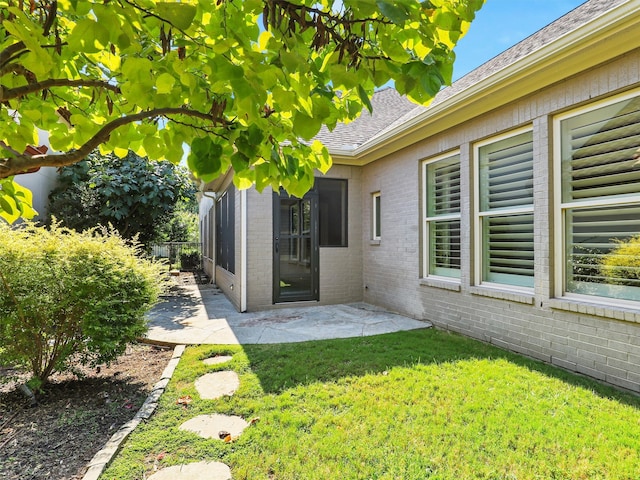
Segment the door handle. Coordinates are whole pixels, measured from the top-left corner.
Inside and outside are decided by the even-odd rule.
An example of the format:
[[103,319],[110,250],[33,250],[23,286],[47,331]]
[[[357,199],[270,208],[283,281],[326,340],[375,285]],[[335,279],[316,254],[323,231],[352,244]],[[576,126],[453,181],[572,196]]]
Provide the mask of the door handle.
[[276,237],[275,240],[275,253],[278,254],[279,252],[279,237]]

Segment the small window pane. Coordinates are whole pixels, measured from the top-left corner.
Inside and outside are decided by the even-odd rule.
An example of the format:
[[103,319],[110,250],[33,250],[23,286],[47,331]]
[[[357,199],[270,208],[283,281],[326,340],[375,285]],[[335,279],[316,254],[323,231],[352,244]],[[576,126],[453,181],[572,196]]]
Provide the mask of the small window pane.
[[567,229],[566,259],[567,281],[566,289],[568,292],[631,300],[640,300],[640,245],[640,206],[569,209],[565,212]]
[[480,147],[479,151],[480,161],[480,210],[484,212],[499,209],[533,204],[533,144],[531,131],[490,144]]
[[429,242],[431,246],[430,252],[429,269],[430,274],[456,278],[460,277],[460,220],[452,220],[448,221],[430,221]]
[[427,165],[427,193],[428,197],[427,206],[427,216],[432,217],[436,216],[456,213],[460,213],[460,167],[459,156],[456,156]]
[[373,239],[377,240],[381,238],[381,197],[380,193],[374,193],[373,196]]
[[640,191],[640,171],[633,156],[640,144],[640,97],[636,97],[561,121],[562,145],[562,168],[563,202],[595,198],[636,194]]
[[533,214],[523,215],[484,217],[483,222],[483,263],[484,279],[488,281],[526,287],[533,287],[534,265],[533,224]]

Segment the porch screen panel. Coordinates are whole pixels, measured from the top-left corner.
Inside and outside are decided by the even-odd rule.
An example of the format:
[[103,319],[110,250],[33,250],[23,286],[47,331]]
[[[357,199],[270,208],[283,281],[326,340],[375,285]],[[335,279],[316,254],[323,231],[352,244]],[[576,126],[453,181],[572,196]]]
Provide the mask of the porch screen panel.
[[218,202],[216,213],[216,264],[221,267],[230,272],[235,274],[235,187],[232,185],[227,189]]
[[564,221],[565,292],[640,301],[640,167],[636,156],[640,147],[640,97],[635,97],[583,113],[560,122],[561,150],[562,217]]
[[531,132],[527,132],[479,147],[479,208],[481,237],[482,281],[525,287],[533,287],[534,264],[533,175],[533,141]]

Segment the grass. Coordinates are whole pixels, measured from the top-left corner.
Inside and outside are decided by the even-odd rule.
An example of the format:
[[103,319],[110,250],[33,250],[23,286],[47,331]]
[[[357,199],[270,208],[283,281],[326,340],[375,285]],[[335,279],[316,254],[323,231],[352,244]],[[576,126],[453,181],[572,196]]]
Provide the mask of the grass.
[[[187,349],[154,417],[135,431],[101,479],[143,479],[156,468],[202,460],[221,461],[231,466],[234,479],[523,479],[636,479],[640,473],[640,398],[544,364],[453,334],[431,329],[360,338],[292,344],[233,347],[194,347]],[[178,430],[180,424],[198,414],[226,413],[261,419],[230,444]],[[234,396],[216,400],[201,400],[192,383],[203,373],[231,368],[240,374],[241,386]],[[206,366],[200,360],[218,354],[233,354],[230,364]],[[186,410],[175,401],[184,394],[194,398]]]

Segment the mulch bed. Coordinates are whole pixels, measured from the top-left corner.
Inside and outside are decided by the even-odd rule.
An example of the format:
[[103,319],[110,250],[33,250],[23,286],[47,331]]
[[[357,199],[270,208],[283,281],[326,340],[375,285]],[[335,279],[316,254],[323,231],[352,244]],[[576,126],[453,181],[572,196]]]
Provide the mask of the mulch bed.
[[0,478],[4,480],[34,480],[38,479],[77,480],[83,477],[88,463],[118,429],[122,425],[133,418],[155,383],[159,380],[173,353],[173,349],[139,344],[130,346],[125,353],[109,366],[103,366],[99,369],[82,369],[83,378],[79,379],[70,374],[54,376],[45,393],[38,396],[38,405],[30,408],[28,398],[18,390],[18,385],[24,378],[18,378],[18,382],[8,380],[16,375],[16,371],[0,367]]

